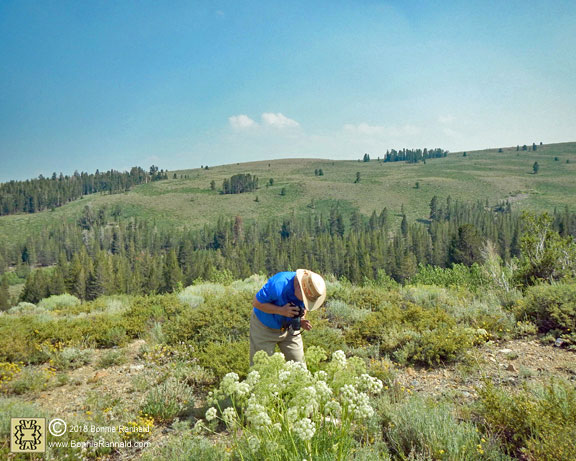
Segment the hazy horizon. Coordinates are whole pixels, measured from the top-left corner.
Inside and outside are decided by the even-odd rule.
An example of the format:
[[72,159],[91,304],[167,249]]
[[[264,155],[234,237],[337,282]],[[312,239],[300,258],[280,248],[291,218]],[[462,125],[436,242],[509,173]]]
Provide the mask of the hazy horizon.
[[171,170],[230,163],[289,158],[357,159],[367,152],[374,158],[390,149],[438,147],[454,152],[539,143],[573,142],[576,123],[576,33],[576,3],[562,1],[462,2],[441,3],[367,0],[334,2],[210,2],[133,2],[11,1],[0,3],[0,52],[4,58],[0,73],[0,182],[45,176],[56,172],[124,170],[136,165],[146,168],[153,164]]

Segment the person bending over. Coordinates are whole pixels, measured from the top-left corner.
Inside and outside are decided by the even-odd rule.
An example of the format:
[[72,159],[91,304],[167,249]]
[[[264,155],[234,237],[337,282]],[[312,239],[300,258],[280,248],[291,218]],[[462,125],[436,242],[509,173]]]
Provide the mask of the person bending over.
[[253,300],[253,310],[250,323],[250,365],[253,366],[253,356],[257,351],[264,350],[269,355],[273,354],[277,344],[287,360],[304,361],[303,343],[300,329],[309,330],[313,327],[305,317],[308,311],[314,310],[322,305],[326,297],[326,285],[324,279],[317,273],[304,269],[299,269],[294,272],[280,272],[271,277],[255,296]]

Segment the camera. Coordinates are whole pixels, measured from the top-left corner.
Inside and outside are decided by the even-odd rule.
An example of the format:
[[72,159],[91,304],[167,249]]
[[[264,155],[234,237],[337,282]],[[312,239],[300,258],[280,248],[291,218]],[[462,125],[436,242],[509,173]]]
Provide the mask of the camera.
[[301,319],[304,315],[305,313],[305,308],[300,306],[298,306],[292,303],[289,303],[289,305],[294,307],[298,307],[299,311],[297,315],[295,317],[289,318],[288,318],[285,323],[285,328],[287,328],[291,326],[294,331],[299,331],[301,328]]

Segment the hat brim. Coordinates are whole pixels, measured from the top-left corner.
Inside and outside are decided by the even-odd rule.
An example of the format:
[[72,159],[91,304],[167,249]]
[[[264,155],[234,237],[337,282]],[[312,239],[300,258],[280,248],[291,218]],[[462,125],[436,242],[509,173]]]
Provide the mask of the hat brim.
[[[320,307],[324,302],[326,297],[326,293],[321,294],[320,297],[313,301],[308,299],[305,294],[303,289],[301,289],[303,300],[306,310],[312,311]],[[296,276],[302,288],[302,280],[304,275],[306,271],[305,269],[297,269]]]

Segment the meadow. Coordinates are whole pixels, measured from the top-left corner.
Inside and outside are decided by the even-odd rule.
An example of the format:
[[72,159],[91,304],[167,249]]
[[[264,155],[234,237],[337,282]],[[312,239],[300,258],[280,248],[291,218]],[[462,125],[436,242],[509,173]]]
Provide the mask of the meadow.
[[[157,226],[198,228],[215,222],[221,216],[242,216],[244,220],[256,220],[263,216],[286,216],[306,213],[311,207],[328,210],[336,205],[344,209],[357,209],[367,217],[375,210],[378,214],[385,207],[399,216],[402,205],[409,220],[428,219],[428,206],[433,196],[457,198],[462,201],[486,200],[491,206],[509,199],[519,210],[548,211],[572,204],[576,189],[576,142],[538,146],[536,151],[516,151],[516,147],[478,151],[449,153],[445,158],[429,159],[426,163],[380,162],[374,154],[370,162],[309,159],[274,160],[216,166],[167,172],[169,179],[133,187],[129,192],[117,194],[93,194],[55,209],[30,215],[22,214],[0,217],[0,239],[8,243],[16,236],[23,237],[41,232],[47,224],[59,221],[75,222],[86,205],[98,208],[104,205],[120,208],[122,218],[138,217],[155,222]],[[225,195],[219,194],[223,180],[240,173],[251,173],[259,178],[259,190],[250,193]],[[539,174],[533,174],[532,165],[537,161],[540,166]],[[316,169],[323,169],[324,176],[315,176]],[[360,183],[354,183],[357,171],[361,176]],[[210,182],[215,181],[216,190],[211,190]],[[271,177],[274,185],[268,185]]]

